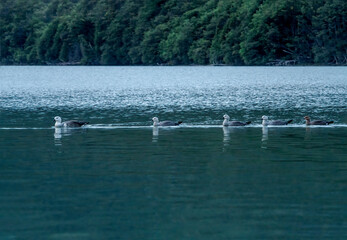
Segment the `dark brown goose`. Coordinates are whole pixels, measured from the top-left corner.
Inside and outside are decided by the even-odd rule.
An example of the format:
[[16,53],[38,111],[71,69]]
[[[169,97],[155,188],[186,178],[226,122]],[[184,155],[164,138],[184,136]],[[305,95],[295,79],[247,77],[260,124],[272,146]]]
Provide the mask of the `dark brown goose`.
[[305,116],[304,118],[306,121],[306,125],[328,125],[334,123],[334,121],[329,121],[319,120],[315,120],[311,121],[309,116]]

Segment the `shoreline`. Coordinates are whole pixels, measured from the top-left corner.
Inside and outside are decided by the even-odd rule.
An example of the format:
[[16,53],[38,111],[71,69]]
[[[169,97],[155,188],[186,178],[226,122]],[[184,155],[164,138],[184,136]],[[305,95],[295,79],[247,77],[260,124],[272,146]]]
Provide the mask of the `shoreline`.
[[0,64],[0,68],[2,66],[58,66],[85,66],[96,67],[96,66],[111,67],[156,67],[154,66],[161,67],[215,67],[342,67],[347,66],[347,64],[300,64],[280,65],[274,65],[270,64],[262,65],[239,65],[217,64],[210,64],[202,65],[196,64],[182,65],[176,64],[178,65],[168,64],[156,64],[150,65],[144,64],[122,65],[99,64],[87,64],[64,63],[60,64]]

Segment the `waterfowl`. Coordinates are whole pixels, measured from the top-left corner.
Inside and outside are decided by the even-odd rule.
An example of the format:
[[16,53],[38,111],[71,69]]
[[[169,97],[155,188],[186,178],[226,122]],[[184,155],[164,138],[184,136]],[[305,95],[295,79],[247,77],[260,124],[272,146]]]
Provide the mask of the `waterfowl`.
[[56,128],[65,127],[69,127],[73,128],[80,127],[89,123],[89,122],[78,121],[76,120],[71,120],[62,122],[62,118],[58,116],[57,116],[55,117],[54,118],[55,122],[55,126]]
[[243,126],[247,125],[251,123],[251,121],[246,122],[234,121],[230,121],[229,122],[230,118],[226,113],[223,117],[224,118],[223,125],[224,126]]
[[328,125],[334,123],[334,121],[330,121],[318,120],[311,121],[309,116],[305,116],[304,118],[306,121],[306,125]]
[[153,126],[177,126],[181,124],[183,122],[181,121],[175,122],[166,120],[166,121],[159,122],[159,121],[158,117],[154,117],[152,118],[153,122]]
[[263,126],[274,125],[286,125],[292,122],[293,120],[284,121],[280,120],[268,121],[268,117],[264,115],[263,117],[262,115],[262,124]]

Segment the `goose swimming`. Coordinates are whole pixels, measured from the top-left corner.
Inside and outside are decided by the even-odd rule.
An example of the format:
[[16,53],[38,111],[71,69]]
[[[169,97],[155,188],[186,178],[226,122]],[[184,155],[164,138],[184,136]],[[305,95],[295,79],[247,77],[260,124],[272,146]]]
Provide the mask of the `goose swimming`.
[[229,115],[226,114],[222,117],[224,118],[223,125],[224,126],[243,126],[247,125],[251,123],[250,121],[246,122],[234,121],[229,121],[230,119]]
[[262,115],[262,124],[263,126],[274,125],[286,125],[292,122],[294,120],[282,121],[280,120],[268,121],[268,117],[264,115],[263,117]]
[[177,126],[181,124],[183,122],[181,121],[176,122],[170,121],[165,121],[159,122],[159,121],[158,117],[154,117],[152,118],[153,122],[153,126]]
[[72,128],[76,127],[80,127],[89,123],[89,122],[78,121],[76,120],[71,120],[62,122],[62,118],[58,116],[54,117],[55,122],[55,126],[56,128],[65,127],[72,127]]
[[334,123],[334,121],[330,121],[318,120],[311,121],[309,116],[305,116],[304,118],[306,121],[306,125],[328,125]]

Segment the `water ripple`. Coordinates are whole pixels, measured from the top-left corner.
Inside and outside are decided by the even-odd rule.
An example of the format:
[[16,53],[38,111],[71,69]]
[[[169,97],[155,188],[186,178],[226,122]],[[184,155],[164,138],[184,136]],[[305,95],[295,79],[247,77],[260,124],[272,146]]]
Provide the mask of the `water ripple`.
[[66,67],[2,67],[0,74],[2,85],[0,92],[0,113],[4,121],[0,124],[6,126],[25,117],[45,121],[53,115],[61,115],[71,118],[81,117],[96,120],[96,124],[112,122],[116,120],[120,123],[136,121],[146,126],[154,115],[163,118],[179,119],[185,122],[200,124],[213,124],[220,121],[224,113],[228,113],[234,119],[258,122],[260,117],[265,114],[271,118],[282,119],[293,119],[298,123],[303,123],[302,116],[309,115],[313,118],[331,119],[338,123],[346,123],[347,89],[347,69],[342,67],[313,67],[273,68],[265,67],[261,68],[237,67],[216,68],[210,67],[169,67],[165,68],[153,67],[111,67],[69,68],[70,74],[66,75]]

